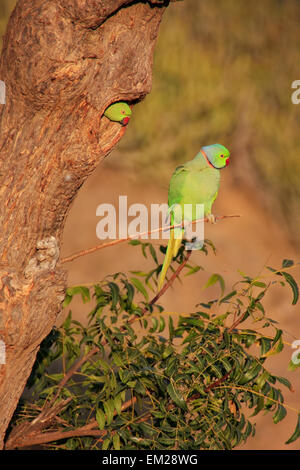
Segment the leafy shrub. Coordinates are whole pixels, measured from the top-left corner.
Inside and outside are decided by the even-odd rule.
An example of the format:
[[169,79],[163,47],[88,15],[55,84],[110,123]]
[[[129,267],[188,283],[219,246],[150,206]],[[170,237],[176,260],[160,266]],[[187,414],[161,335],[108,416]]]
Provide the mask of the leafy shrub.
[[[135,240],[130,243],[140,246],[145,257],[151,256],[155,267],[148,273],[134,272],[132,278],[120,272],[110,276],[92,287],[77,286],[68,289],[65,300],[65,307],[69,305],[75,295],[81,295],[83,302],[94,302],[86,326],[72,319],[71,310],[61,327],[52,331],[42,344],[28,382],[32,395],[31,399],[20,402],[12,423],[22,430],[22,445],[47,444],[55,448],[84,449],[233,449],[255,433],[254,417],[262,412],[272,413],[274,423],[280,422],[286,415],[288,407],[285,403],[282,386],[291,390],[291,384],[286,378],[274,375],[265,366],[266,359],[281,352],[284,347],[282,332],[275,321],[267,317],[263,304],[266,293],[278,283],[287,284],[292,288],[293,304],[297,302],[299,294],[297,285],[290,272],[295,266],[291,260],[284,260],[281,269],[266,268],[266,274],[254,279],[244,274],[231,291],[225,294],[225,280],[219,275],[213,275],[207,285],[219,282],[222,296],[205,304],[198,304],[194,312],[178,316],[168,314],[160,304],[149,300],[149,294],[154,288],[160,268],[154,246]],[[194,275],[201,266],[188,264],[183,245],[173,262],[173,266],[185,264],[185,273]],[[300,417],[295,431],[287,443],[293,442],[300,434]],[[21,445],[16,426],[12,431],[17,437],[11,447]],[[207,240],[202,250],[207,254],[212,244]],[[261,333],[262,328],[267,328],[268,334]]]

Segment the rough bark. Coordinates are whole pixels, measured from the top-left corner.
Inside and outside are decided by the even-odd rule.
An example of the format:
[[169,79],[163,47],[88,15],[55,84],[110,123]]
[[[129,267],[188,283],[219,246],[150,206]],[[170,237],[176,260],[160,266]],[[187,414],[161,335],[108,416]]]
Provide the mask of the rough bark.
[[0,448],[8,425],[32,367],[41,341],[49,333],[60,311],[66,285],[66,273],[59,265],[59,248],[65,221],[70,205],[83,182],[99,163],[112,149],[126,131],[119,123],[113,123],[102,115],[106,107],[114,101],[124,100],[133,104],[142,99],[151,89],[153,50],[161,18],[168,1],[154,0],[19,0],[8,25],[0,61],[0,79],[6,83],[6,105],[0,105],[0,216],[1,225],[0,246],[0,338],[6,345],[6,364],[0,366]]

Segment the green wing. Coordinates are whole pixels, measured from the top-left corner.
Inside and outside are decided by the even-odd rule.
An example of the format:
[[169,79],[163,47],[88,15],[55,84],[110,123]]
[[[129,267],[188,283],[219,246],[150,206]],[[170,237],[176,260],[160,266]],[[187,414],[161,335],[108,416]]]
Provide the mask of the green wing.
[[[172,226],[175,222],[174,212],[172,210],[172,206],[176,204],[180,204],[183,196],[184,184],[188,172],[187,168],[183,164],[175,169],[170,181],[168,197],[169,213],[171,212],[170,223]],[[171,263],[173,257],[176,257],[181,243],[183,231],[180,227],[176,229],[170,229],[170,238],[168,242],[167,250],[160,275],[158,283],[158,291],[162,288],[166,275],[168,269]]]
[[175,204],[181,204],[183,209],[184,204],[204,204],[205,215],[211,213],[211,207],[218,194],[219,182],[219,171],[208,167],[197,168],[193,161],[177,168],[173,174],[170,183],[168,204],[169,202],[169,207]]
[[[201,161],[194,160],[176,168],[172,176],[170,181],[168,198],[169,212],[171,212],[171,225],[182,223],[182,215],[184,212],[184,219],[189,220],[196,220],[196,204],[204,204],[204,215],[210,214],[212,205],[218,194],[219,182],[219,171],[213,168],[201,165]],[[171,231],[166,254],[159,279],[158,288],[161,289],[168,269],[173,257],[177,255],[183,235],[183,229],[180,227],[172,229]],[[192,209],[188,209],[184,211],[184,204],[189,204]],[[171,207],[177,204],[181,206],[173,209]]]
[[179,204],[181,201],[183,194],[182,194],[186,177],[189,172],[189,170],[183,165],[181,165],[176,168],[171,178],[169,187],[168,200],[168,204],[170,208],[173,204]]

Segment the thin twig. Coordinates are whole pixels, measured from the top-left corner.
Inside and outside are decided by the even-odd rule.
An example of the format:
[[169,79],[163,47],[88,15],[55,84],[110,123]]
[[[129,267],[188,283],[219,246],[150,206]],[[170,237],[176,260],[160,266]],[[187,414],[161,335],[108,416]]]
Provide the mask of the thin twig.
[[248,312],[247,309],[237,320],[233,322],[233,324],[229,327],[228,332],[229,333],[233,331],[231,330],[233,330],[243,321],[245,317]]
[[[98,440],[102,441],[101,437],[105,436],[108,432],[107,430],[93,429],[99,425],[96,420],[92,419],[89,423],[79,428],[74,429],[66,431],[52,431],[44,433],[39,429],[39,434],[30,433],[26,435],[26,428],[23,428],[22,436],[19,437],[19,442],[15,438],[13,441],[9,439],[8,440],[5,447],[6,449],[21,448],[37,445],[44,444],[55,441],[72,437],[87,436],[91,436],[100,437]],[[138,398],[134,397],[133,398],[124,402],[121,408],[121,411],[124,411],[135,404]],[[114,415],[116,415],[118,411],[114,410]]]
[[37,435],[31,435],[29,434],[27,439],[25,438],[19,442],[15,442],[13,446],[9,441],[8,441],[4,448],[7,450],[17,448],[21,448],[38,445],[44,444],[55,441],[72,437],[87,436],[101,436],[107,432],[99,429],[89,429],[88,426],[82,426],[84,427],[66,431],[53,431],[45,433],[41,433]]
[[232,371],[231,369],[230,371],[223,376],[219,379],[213,382],[207,386],[204,390],[205,392],[209,392],[207,391],[211,390],[219,385],[225,381],[228,377]]
[[[135,240],[152,234],[166,231],[174,228],[178,228],[183,226],[183,222],[179,224],[171,225],[166,227],[162,227],[148,231],[143,232],[123,238],[111,241],[106,243],[102,243],[93,247],[80,251],[71,255],[60,260],[60,265],[65,263],[70,262],[82,256],[88,255],[93,253],[99,250],[117,245],[131,240]],[[225,215],[221,216],[215,216],[216,221],[228,218],[240,217],[240,215]],[[209,222],[209,220],[207,217],[205,218],[198,219],[190,223],[192,225],[202,221]]]
[[58,397],[60,392],[69,380],[85,362],[100,351],[100,349],[98,346],[94,346],[85,356],[83,356],[75,363],[72,366],[65,375],[59,384],[58,387],[57,391],[54,397],[50,402],[48,406],[52,405]]
[[[172,275],[168,282],[166,282],[164,286],[162,288],[143,310],[141,316],[143,316],[149,308],[150,307],[154,305],[157,301],[166,291],[172,284],[177,277],[178,277],[180,273],[187,263],[191,255],[192,251],[190,250],[189,250],[183,262],[179,265],[177,269]],[[129,321],[132,322],[133,320]],[[136,319],[135,317],[134,320]]]

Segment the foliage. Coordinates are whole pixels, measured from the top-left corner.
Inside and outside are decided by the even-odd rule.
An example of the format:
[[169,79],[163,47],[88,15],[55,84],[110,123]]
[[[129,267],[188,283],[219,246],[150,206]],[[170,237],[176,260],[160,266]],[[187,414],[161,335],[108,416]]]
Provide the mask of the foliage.
[[[263,304],[266,293],[278,283],[292,288],[292,303],[298,301],[298,287],[290,271],[297,266],[290,260],[284,260],[280,269],[269,268],[258,278],[252,278],[241,272],[241,279],[225,294],[225,280],[219,275],[213,275],[207,286],[219,283],[221,290],[220,297],[197,305],[194,312],[178,315],[170,314],[160,305],[149,301],[151,290],[155,288],[160,267],[156,250],[151,244],[135,240],[130,243],[141,248],[144,256],[153,258],[154,268],[148,272],[134,272],[130,278],[122,272],[111,275],[93,287],[79,286],[69,288],[65,300],[66,308],[77,294],[86,302],[94,302],[86,326],[72,319],[71,310],[61,328],[53,330],[43,342],[28,383],[33,397],[20,403],[12,424],[37,422],[40,414],[62,403],[60,411],[49,421],[41,436],[59,430],[62,434],[51,443],[51,447],[71,449],[233,449],[255,433],[255,416],[262,412],[270,412],[276,424],[286,417],[288,406],[285,402],[282,387],[292,389],[291,383],[286,378],[272,374],[265,365],[266,358],[281,353],[284,347],[283,334],[276,322],[267,316]],[[203,267],[186,264],[185,274],[195,275]],[[172,265],[179,265],[186,259],[183,245]],[[287,443],[295,441],[300,436],[300,413],[297,426]],[[208,254],[213,245],[207,239],[201,251]],[[72,437],[65,438],[63,433],[74,431]],[[79,432],[87,429],[86,434]]]

